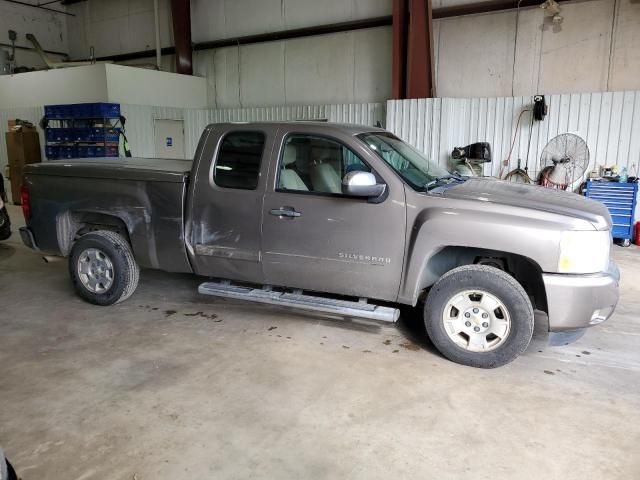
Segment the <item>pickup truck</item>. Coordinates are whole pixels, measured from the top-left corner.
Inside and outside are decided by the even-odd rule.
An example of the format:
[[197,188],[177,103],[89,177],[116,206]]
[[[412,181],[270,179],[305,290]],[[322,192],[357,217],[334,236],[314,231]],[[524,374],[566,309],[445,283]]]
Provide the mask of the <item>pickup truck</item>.
[[26,226],[19,231],[25,244],[48,255],[68,256],[70,277],[79,296],[93,304],[110,305],[127,299],[136,289],[140,267],[190,273],[209,278],[198,287],[200,293],[311,310],[346,318],[361,318],[392,322],[398,319],[399,304],[421,307],[428,337],[444,356],[460,364],[488,368],[506,364],[524,351],[532,338],[535,308],[547,313],[549,331],[562,340],[576,337],[585,328],[602,322],[612,315],[618,299],[618,272],[611,259],[611,218],[603,205],[572,193],[490,179],[461,177],[450,173],[389,132],[371,127],[313,122],[213,124],[204,130],[193,161],[131,158],[54,161],[26,166],[22,197]]

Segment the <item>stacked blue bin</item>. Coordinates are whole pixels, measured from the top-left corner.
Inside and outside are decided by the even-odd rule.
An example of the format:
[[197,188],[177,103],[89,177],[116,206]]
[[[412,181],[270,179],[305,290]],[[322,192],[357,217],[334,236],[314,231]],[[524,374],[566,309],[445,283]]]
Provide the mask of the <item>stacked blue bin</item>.
[[113,103],[85,103],[79,104],[45,105],[45,116],[52,126],[46,128],[45,133],[46,143],[45,152],[48,159],[65,159],[95,157],[117,157],[120,129],[113,126],[111,120],[120,120],[120,105]]

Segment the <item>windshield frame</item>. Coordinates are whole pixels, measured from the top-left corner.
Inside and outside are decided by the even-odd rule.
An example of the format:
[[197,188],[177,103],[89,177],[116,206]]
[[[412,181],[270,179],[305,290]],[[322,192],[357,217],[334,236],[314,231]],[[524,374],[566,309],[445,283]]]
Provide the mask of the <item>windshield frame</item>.
[[[432,182],[443,176],[452,175],[452,172],[430,159],[421,152],[411,145],[390,132],[384,131],[370,131],[360,133],[355,136],[363,145],[379,159],[405,183],[415,190],[421,192],[428,192],[427,186]],[[405,175],[402,171],[391,164],[377,149],[373,148],[365,138],[369,136],[380,137],[385,137],[401,143],[409,150],[418,157],[425,161],[428,166],[433,169],[433,174],[429,174],[419,168],[405,155],[391,145],[390,146],[396,154],[409,163],[423,175],[429,177],[422,183],[417,183]]]

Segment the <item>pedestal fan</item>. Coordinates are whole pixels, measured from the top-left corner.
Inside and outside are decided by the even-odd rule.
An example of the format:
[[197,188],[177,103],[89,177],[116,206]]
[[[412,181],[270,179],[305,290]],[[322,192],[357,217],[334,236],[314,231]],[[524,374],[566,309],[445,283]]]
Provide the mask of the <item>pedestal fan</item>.
[[545,147],[541,155],[540,162],[541,169],[539,177],[539,184],[545,187],[566,190],[573,190],[578,187],[582,181],[589,164],[589,150],[585,141],[577,135],[570,133],[565,133],[552,138]]

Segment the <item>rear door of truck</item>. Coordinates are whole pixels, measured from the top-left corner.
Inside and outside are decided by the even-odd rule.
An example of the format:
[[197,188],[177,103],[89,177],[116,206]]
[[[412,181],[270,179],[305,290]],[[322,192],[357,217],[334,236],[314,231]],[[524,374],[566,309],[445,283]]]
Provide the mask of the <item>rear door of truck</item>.
[[277,127],[268,125],[236,125],[223,124],[213,126],[205,133],[196,168],[192,176],[192,186],[189,198],[187,229],[188,242],[195,274],[256,283],[263,282],[260,251],[262,214],[262,203],[267,181],[271,153]]

